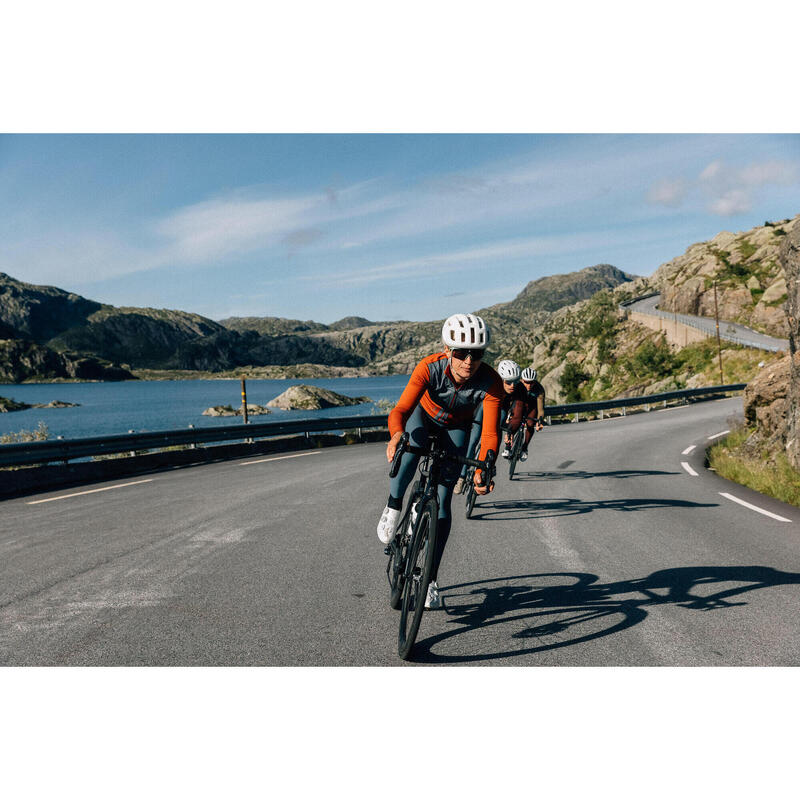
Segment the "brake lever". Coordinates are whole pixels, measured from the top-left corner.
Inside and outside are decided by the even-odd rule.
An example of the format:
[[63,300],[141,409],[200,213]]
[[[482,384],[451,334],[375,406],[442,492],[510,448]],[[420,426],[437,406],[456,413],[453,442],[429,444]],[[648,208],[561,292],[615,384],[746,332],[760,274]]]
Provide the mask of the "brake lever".
[[389,475],[390,478],[394,478],[399,470],[400,462],[405,451],[409,440],[409,436],[408,432],[404,432],[399,440],[392,462],[390,466]]

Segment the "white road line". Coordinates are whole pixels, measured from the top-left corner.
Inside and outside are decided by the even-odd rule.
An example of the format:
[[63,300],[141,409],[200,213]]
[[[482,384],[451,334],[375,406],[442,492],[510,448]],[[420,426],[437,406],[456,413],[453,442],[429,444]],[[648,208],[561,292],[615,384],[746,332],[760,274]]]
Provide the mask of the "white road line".
[[82,491],[45,499],[26,502],[30,505],[43,503],[89,494],[140,484],[153,481],[152,477],[151,479],[147,479],[90,490]]
[[711,436],[707,437],[708,440],[713,440],[722,436],[728,433],[730,433],[730,430],[726,430]]
[[268,458],[245,462],[241,462],[240,465],[249,465],[263,463],[271,461],[293,458],[317,454],[322,451],[312,451],[314,452],[303,453],[285,456],[276,457]]
[[691,453],[696,447],[696,445],[692,445],[683,450],[682,453],[683,455],[687,455]]
[[695,477],[699,474],[686,462],[681,462],[681,465],[688,474]]
[[791,522],[793,521],[758,507],[736,497],[728,493],[720,492],[719,494],[724,497],[750,509],[779,521],[787,522]]

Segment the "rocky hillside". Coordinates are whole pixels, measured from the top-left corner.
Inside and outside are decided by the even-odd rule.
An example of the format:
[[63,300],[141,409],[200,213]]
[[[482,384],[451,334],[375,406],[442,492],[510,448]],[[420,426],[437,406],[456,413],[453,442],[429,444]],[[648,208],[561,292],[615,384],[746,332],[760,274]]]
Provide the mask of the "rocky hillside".
[[791,219],[766,223],[749,231],[736,233],[722,232],[709,241],[693,244],[684,254],[661,266],[651,278],[662,294],[660,307],[665,310],[714,317],[714,281],[717,285],[717,300],[720,318],[742,323],[770,335],[786,338],[788,329],[783,307],[787,297],[785,274],[779,255],[782,242],[800,222],[800,214]]
[[[330,325],[307,321],[273,318],[231,318],[218,322],[181,310],[117,307],[101,304],[53,287],[33,286],[4,275],[0,276],[0,342],[0,375],[9,382],[53,378],[113,378],[129,376],[131,370],[141,370],[143,377],[152,377],[152,371],[199,371],[215,373],[246,367],[252,371],[273,367],[291,367],[302,370],[354,369],[363,374],[408,373],[423,356],[438,349],[442,319],[430,322],[372,322],[361,317],[346,317]],[[494,330],[494,341],[488,357],[502,357],[507,346],[527,338],[554,307],[631,278],[610,265],[598,265],[570,275],[551,276],[531,283],[512,302],[496,305],[484,312]]]

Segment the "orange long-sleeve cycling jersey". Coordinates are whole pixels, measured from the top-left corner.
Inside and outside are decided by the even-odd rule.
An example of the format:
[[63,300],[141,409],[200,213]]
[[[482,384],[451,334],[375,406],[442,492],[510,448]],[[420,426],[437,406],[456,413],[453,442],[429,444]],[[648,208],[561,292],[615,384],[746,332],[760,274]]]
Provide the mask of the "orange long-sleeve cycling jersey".
[[485,459],[489,449],[497,453],[498,445],[498,430],[500,406],[504,393],[500,376],[487,364],[482,362],[477,371],[468,381],[459,385],[455,381],[450,370],[448,356],[442,352],[426,357],[416,366],[397,404],[389,415],[388,425],[391,436],[403,431],[406,422],[418,403],[433,420],[445,427],[454,427],[469,424],[479,403],[483,403],[483,418],[479,459]]

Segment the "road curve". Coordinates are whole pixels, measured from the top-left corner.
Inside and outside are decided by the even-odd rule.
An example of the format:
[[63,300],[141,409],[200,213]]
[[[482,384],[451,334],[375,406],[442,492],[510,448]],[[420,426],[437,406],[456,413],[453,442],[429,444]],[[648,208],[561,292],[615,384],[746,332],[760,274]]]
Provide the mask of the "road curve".
[[[509,482],[501,460],[496,491],[478,503],[475,520],[465,520],[461,497],[454,497],[454,527],[440,572],[444,609],[424,614],[416,651],[416,665],[798,665],[800,653],[800,510],[742,489],[706,471],[702,464],[702,450],[742,407],[739,397],[595,422],[554,426],[537,435],[516,480]],[[371,444],[212,464],[0,503],[0,665],[396,665],[397,614],[389,608],[384,557],[374,529],[388,490],[384,446]]]

